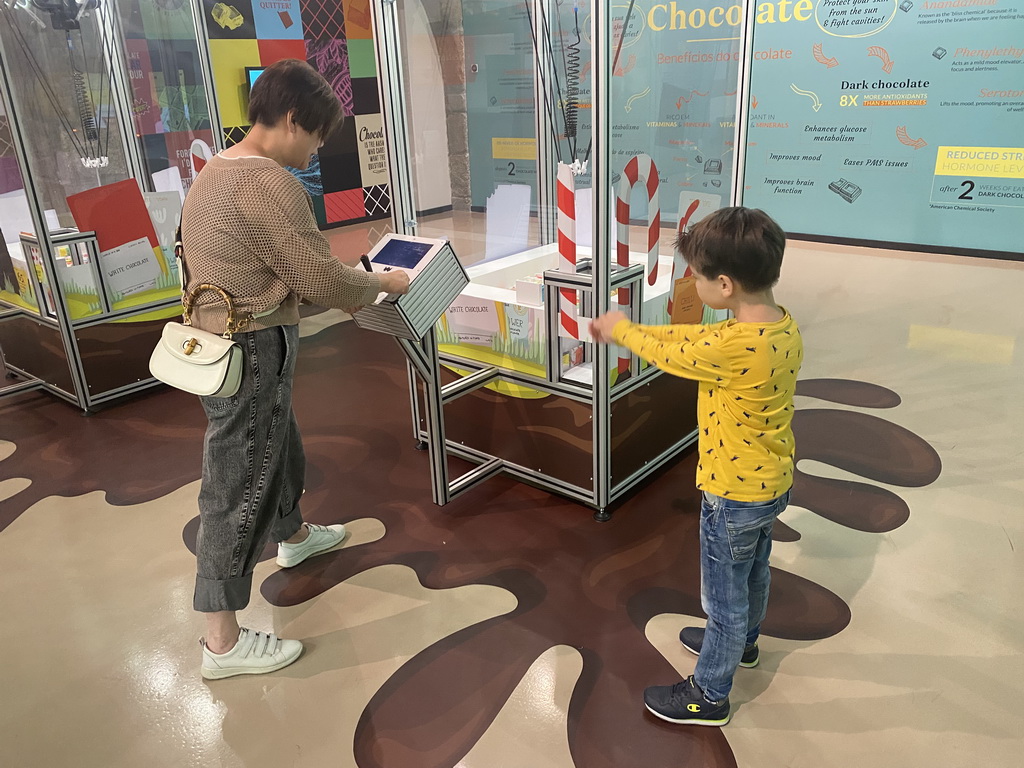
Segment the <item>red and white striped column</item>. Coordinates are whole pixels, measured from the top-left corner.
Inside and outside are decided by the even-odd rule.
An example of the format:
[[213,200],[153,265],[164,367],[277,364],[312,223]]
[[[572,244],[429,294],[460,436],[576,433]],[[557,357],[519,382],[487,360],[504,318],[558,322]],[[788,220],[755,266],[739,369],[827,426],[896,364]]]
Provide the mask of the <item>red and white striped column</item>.
[[[629,225],[630,197],[632,189],[637,183],[644,183],[648,204],[648,249],[647,280],[649,285],[653,285],[657,280],[661,214],[658,193],[660,182],[658,171],[651,157],[645,154],[639,154],[628,160],[619,184],[616,203],[617,243],[617,264],[621,267],[629,267]],[[622,311],[626,311],[629,301],[629,289],[621,288],[618,292],[618,308]],[[619,356],[618,367],[620,374],[629,370],[630,357],[627,353]]]
[[[559,270],[565,273],[575,274],[577,261],[576,215],[575,206],[575,181],[571,166],[559,161],[557,175],[557,213]],[[579,340],[579,325],[577,309],[576,291],[566,288],[559,288],[559,336]]]

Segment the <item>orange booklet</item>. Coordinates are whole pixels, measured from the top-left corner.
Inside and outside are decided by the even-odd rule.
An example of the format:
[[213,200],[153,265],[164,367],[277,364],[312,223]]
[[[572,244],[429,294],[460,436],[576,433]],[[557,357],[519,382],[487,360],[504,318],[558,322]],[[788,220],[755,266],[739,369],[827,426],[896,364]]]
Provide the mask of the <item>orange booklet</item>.
[[693,276],[676,279],[673,288],[671,324],[698,324],[702,322],[704,304],[700,301],[696,288],[696,281]]

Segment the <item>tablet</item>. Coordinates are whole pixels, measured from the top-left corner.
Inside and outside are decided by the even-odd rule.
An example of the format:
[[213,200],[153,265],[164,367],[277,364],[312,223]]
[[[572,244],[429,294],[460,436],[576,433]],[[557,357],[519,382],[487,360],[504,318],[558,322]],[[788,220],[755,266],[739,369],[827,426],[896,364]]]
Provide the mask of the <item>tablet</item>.
[[383,247],[371,260],[375,271],[383,271],[378,267],[399,267],[406,270],[417,270],[426,255],[434,247],[434,243],[392,239],[387,240]]

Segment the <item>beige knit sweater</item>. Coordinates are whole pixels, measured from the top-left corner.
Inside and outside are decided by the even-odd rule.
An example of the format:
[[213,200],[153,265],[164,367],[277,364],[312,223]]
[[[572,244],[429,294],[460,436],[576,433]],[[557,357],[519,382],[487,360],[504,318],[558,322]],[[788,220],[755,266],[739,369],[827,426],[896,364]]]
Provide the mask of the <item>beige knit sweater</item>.
[[[317,227],[310,199],[298,179],[270,158],[252,157],[232,159],[214,156],[194,181],[183,206],[182,237],[190,290],[201,283],[211,283],[225,290],[234,300],[238,315],[248,319],[239,330],[246,331],[299,323],[298,303],[300,298],[325,307],[346,308],[371,303],[381,291],[378,276],[343,265],[331,254],[329,244]],[[192,324],[204,330],[221,334],[225,330],[226,307],[216,293],[206,290],[197,297]]]

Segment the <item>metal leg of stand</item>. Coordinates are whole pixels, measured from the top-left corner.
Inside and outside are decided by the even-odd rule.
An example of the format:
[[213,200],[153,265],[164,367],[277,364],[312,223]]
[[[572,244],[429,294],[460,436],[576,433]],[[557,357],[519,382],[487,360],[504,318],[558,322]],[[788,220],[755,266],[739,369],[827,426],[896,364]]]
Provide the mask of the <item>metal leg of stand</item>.
[[416,374],[416,369],[411,361],[407,360],[407,367],[409,386],[411,413],[411,423],[416,450],[423,451],[427,450],[428,446],[426,442],[421,439],[421,433],[420,424],[422,419],[419,395],[419,380]]
[[[29,379],[12,384],[0,385],[0,398],[11,395],[40,388],[44,385],[40,379],[34,378]],[[17,378],[15,374],[8,369],[2,348],[0,346],[0,369],[4,374],[4,379],[12,379]],[[0,314],[0,320],[12,315],[10,313]]]
[[432,376],[431,385],[426,388],[425,394],[428,438],[428,450],[434,480],[433,487],[434,502],[439,505],[447,504],[451,499],[447,461],[446,438],[442,408],[440,370],[440,366],[434,328],[432,328],[422,340],[421,345],[427,359]]
[[398,339],[406,354],[411,366],[423,381],[427,438],[427,446],[431,468],[433,497],[435,504],[443,505],[451,500],[447,462],[446,441],[442,408],[440,371],[435,332],[432,328],[418,343],[405,339]]

